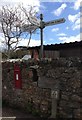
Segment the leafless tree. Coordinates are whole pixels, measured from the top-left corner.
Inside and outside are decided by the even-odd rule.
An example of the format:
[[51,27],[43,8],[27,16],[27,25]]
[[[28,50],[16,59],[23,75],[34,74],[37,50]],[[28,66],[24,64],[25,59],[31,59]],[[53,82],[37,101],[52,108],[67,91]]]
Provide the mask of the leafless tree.
[[[31,6],[28,12],[23,6],[19,6],[11,8],[12,7],[7,6],[3,6],[0,10],[0,24],[2,32],[3,33],[5,38],[4,43],[6,44],[7,48],[7,55],[9,59],[10,57],[10,51],[15,50],[15,48],[16,48],[24,33],[25,32],[26,37],[29,33],[30,35],[28,44],[28,46],[31,38],[32,33],[36,30],[34,29],[35,30],[30,29],[26,31],[23,29],[22,30],[23,26],[27,25],[29,26],[31,24],[29,20],[29,15],[32,11],[32,7]],[[35,15],[35,12],[34,13]]]

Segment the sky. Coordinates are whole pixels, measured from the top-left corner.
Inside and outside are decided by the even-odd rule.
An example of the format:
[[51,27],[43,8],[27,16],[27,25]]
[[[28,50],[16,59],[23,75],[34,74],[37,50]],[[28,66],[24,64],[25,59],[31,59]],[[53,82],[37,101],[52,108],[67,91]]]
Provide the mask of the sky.
[[[81,0],[71,0],[71,2],[69,2],[65,0],[28,0],[30,1],[26,0],[22,1],[23,0],[1,0],[0,3],[0,7],[7,4],[16,5],[20,3],[23,4],[26,8],[28,4],[33,6],[37,6],[37,9],[36,7],[39,17],[42,12],[43,16],[43,21],[46,22],[58,19],[65,18],[65,23],[58,24],[56,25],[46,26],[43,30],[43,44],[45,45],[49,44],[54,44],[67,43],[76,41],[80,41],[81,39],[82,30],[81,22],[80,20],[82,16],[81,15],[81,8],[82,10]],[[33,34],[31,39],[30,46],[37,46],[41,44],[40,35],[40,30],[41,29],[37,28],[37,33]],[[28,42],[28,38],[24,39],[22,37],[22,41],[19,44],[19,46],[27,46]],[[0,48],[3,48],[3,46],[1,42],[4,38],[2,33],[0,33]],[[37,18],[38,20],[40,19],[38,18]]]

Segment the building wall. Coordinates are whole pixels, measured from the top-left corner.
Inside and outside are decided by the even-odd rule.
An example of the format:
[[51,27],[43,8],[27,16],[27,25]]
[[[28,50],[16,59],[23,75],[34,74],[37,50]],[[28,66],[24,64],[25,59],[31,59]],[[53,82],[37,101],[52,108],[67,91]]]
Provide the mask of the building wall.
[[53,59],[61,57],[60,56],[60,52],[55,50],[56,51],[44,50],[44,57],[47,58],[52,58]]
[[[59,57],[57,58],[62,57],[66,58],[73,57],[77,57],[82,59],[82,56],[81,51],[82,53],[82,48],[78,47],[69,47],[65,48],[61,47],[63,48],[56,50],[44,50],[45,54],[45,58],[46,56],[50,58],[50,57],[52,58],[56,58]],[[54,49],[55,49],[55,48],[54,47]]]
[[[50,49],[46,50],[44,48],[44,53],[43,53],[45,58],[52,58],[53,59],[61,57],[67,58],[71,57],[75,57],[73,58],[77,57],[82,59],[82,53],[81,55],[82,49],[82,48],[78,47],[77,48],[75,47],[71,47],[63,48],[63,47],[57,50],[56,51],[54,46],[54,50],[48,50]],[[40,49],[39,52],[35,49],[31,51],[33,51],[33,57],[35,58],[36,55],[36,58],[39,58],[40,54],[39,56],[40,52]],[[35,51],[35,52],[34,53],[34,51]]]
[[79,59],[82,55],[81,54],[82,48],[64,48],[66,49],[62,49],[58,50],[60,51],[60,57],[68,57],[66,58],[71,57],[79,57]]

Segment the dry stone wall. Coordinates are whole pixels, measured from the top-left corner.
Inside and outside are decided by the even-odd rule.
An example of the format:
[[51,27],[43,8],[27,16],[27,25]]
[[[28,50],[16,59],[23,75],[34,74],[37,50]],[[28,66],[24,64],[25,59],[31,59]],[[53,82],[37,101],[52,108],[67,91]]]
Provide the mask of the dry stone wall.
[[[3,91],[2,96],[3,94],[3,100],[9,101],[9,104],[12,106],[17,106],[24,109],[25,110],[31,112],[35,115],[38,115],[48,117],[51,115],[52,103],[52,99],[51,92],[53,88],[54,92],[56,90],[58,90],[57,109],[56,117],[67,118],[81,118],[82,110],[82,102],[81,87],[82,67],[82,63],[80,59],[78,58],[74,58],[76,59],[71,58],[65,59],[66,58],[61,58],[59,59],[55,59],[53,60],[49,59],[45,59],[38,61],[31,59],[27,61],[19,62],[16,64],[19,64],[21,70],[22,82],[22,89],[17,89],[15,88],[14,75],[14,65],[15,63],[3,62],[2,65],[2,73],[3,73],[2,77]],[[36,69],[38,77],[38,81],[33,81],[33,74],[32,70],[35,69]]]

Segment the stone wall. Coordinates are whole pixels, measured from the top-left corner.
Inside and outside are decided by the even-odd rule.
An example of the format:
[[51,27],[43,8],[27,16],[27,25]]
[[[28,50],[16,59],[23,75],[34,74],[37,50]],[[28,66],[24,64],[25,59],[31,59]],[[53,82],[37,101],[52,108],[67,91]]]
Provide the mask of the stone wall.
[[54,91],[58,89],[59,91],[58,109],[58,114],[62,116],[60,117],[68,118],[72,117],[76,118],[80,118],[82,113],[81,105],[82,105],[81,88],[80,89],[81,85],[82,68],[82,64],[80,60],[80,59],[77,58],[73,59],[72,58],[66,59],[62,58],[64,59],[59,58],[61,59],[57,59],[47,64],[43,65],[42,69],[41,67],[40,70],[40,77],[41,79],[39,81],[39,86],[41,87],[50,88],[54,90]]
[[[80,59],[78,58],[72,59],[74,58],[63,59],[65,58],[61,58],[59,59],[55,59],[53,60],[49,59],[45,59],[40,61],[36,61],[32,59],[31,59],[27,61],[19,62],[16,64],[19,64],[21,70],[22,82],[22,89],[17,89],[15,88],[14,73],[14,65],[15,63],[3,62],[2,65],[3,73],[2,77],[3,89],[2,96],[3,94],[3,100],[9,101],[9,104],[12,105],[23,108],[25,110],[31,112],[35,115],[38,115],[48,117],[51,115],[52,103],[52,99],[51,92],[52,90],[57,91],[58,89],[57,107],[57,111],[56,115],[57,117],[68,118],[80,118],[82,113],[82,107],[81,109],[82,103],[81,88],[80,89],[81,84],[82,68],[82,63]],[[33,78],[33,70],[34,68],[37,72],[38,77],[38,81],[34,81]]]
[[[2,93],[3,101],[4,101],[8,102],[10,106],[19,107],[17,108],[22,108],[26,111],[30,112],[35,115],[38,115],[48,117],[50,115],[51,109],[51,97],[50,99],[51,90],[49,88],[45,89],[46,88],[41,88],[37,86],[37,82],[33,82],[33,76],[31,72],[32,70],[33,69],[29,67],[35,64],[33,63],[35,62],[24,62],[20,63],[22,62],[15,63],[3,62],[2,65],[3,72],[2,79],[2,84],[3,82],[2,86],[3,88]],[[18,64],[20,66],[22,79],[22,89],[17,89],[15,88],[14,71],[14,64]]]

